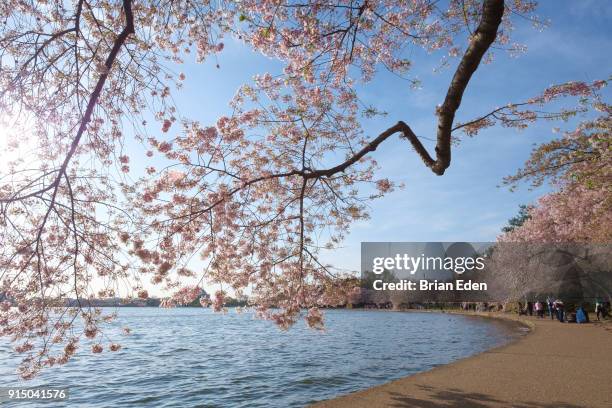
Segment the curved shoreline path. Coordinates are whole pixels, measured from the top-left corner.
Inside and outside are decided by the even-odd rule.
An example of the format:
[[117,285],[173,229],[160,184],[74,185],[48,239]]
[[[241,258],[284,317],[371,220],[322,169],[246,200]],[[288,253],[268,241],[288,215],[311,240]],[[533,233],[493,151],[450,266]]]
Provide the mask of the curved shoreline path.
[[317,408],[362,408],[395,407],[435,408],[441,407],[456,408],[512,407],[521,408],[599,408],[612,407],[612,324],[568,324],[550,320],[491,313],[481,315],[522,322],[531,327],[531,332],[514,342],[450,364],[371,388],[311,405]]

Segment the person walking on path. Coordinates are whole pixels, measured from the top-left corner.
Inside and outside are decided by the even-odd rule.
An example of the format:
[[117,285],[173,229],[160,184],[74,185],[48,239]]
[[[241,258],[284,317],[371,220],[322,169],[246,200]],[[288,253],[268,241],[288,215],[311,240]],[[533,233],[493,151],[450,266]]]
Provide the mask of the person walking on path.
[[538,318],[543,318],[544,316],[544,307],[542,303],[538,300],[535,304],[536,316],[537,314]]
[[554,321],[555,312],[554,308],[554,304],[552,298],[548,297],[547,298],[547,303],[549,315],[552,321],[553,319]]
[[598,299],[596,300],[595,309],[596,317],[597,321],[600,321],[600,317],[603,313],[602,312],[603,305],[600,299]]
[[561,322],[563,323],[564,321],[564,306],[562,301],[558,299],[557,298],[554,302],[554,305],[553,305],[557,313],[557,319]]
[[527,303],[527,311],[530,317],[531,316],[533,315],[533,311],[534,307],[533,302],[529,301]]

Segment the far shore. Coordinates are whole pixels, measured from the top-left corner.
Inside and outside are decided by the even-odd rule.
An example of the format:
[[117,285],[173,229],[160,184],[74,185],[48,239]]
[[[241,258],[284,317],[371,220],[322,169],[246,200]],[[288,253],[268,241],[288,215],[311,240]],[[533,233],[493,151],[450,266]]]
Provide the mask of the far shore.
[[494,318],[501,322],[529,327],[529,334],[517,337],[516,341],[455,362],[378,386],[314,404],[313,408],[363,408],[396,407],[435,408],[439,407],[458,408],[512,407],[523,408],[581,408],[612,407],[612,323],[608,321],[604,323],[573,324],[506,313],[477,313],[449,311],[445,313]]

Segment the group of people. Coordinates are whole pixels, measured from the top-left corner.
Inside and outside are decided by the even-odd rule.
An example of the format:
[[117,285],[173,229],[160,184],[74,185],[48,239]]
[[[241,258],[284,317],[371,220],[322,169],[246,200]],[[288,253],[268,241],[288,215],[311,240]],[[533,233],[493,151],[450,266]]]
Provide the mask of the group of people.
[[[544,318],[545,312],[545,304],[539,300],[535,301],[537,302],[527,301],[524,307],[520,301],[519,304],[519,314],[522,314],[532,316],[535,314],[540,318]],[[560,322],[563,322],[565,318],[565,308],[564,304],[560,299],[552,300],[551,298],[547,298],[546,303],[548,314],[553,321],[556,317]]]
[[[549,296],[544,303],[539,300],[535,302],[527,301],[525,305],[519,302],[519,314],[533,316],[535,312],[535,315],[540,318],[544,318],[546,311],[551,320],[557,319],[560,323],[564,321],[582,323],[589,322],[589,318],[587,310],[581,306],[577,307],[575,313],[572,313],[569,317],[567,316],[564,303],[559,299],[552,300]],[[595,305],[595,312],[598,321],[607,318],[610,308],[610,302],[603,302],[598,299]]]

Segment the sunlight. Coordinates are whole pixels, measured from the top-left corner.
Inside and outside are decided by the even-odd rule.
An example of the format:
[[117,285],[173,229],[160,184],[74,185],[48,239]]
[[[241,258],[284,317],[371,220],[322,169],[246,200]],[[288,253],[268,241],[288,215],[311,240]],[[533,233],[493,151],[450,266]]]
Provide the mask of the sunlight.
[[6,116],[0,116],[0,162],[4,165],[7,161],[12,160],[15,156],[15,152],[8,149],[12,136],[13,136],[11,131],[10,122]]
[[31,134],[33,125],[31,120],[23,117],[23,115],[15,117],[8,115],[4,113],[0,113],[0,171],[5,170],[9,164],[14,164],[18,166],[25,164],[30,168],[37,168],[36,164],[40,161],[36,154],[38,145]]

